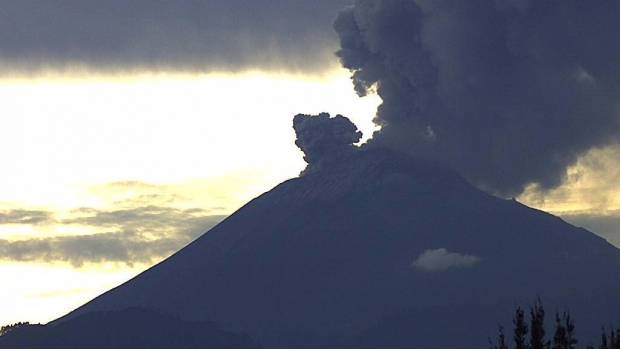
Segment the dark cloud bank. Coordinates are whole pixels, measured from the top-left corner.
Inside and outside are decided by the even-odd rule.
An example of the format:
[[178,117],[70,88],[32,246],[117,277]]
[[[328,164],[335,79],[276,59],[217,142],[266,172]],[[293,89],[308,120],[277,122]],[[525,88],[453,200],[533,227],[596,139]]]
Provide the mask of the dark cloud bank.
[[455,168],[479,186],[503,195],[517,195],[527,183],[539,183],[542,188],[551,188],[561,183],[567,167],[588,149],[618,141],[620,128],[620,1],[527,1],[437,0],[427,1],[387,0],[377,1],[361,0],[339,14],[334,26],[340,38],[341,48],[337,53],[344,67],[351,70],[355,90],[361,95],[376,91],[383,101],[374,120],[384,128],[375,134],[369,146],[385,146],[438,160]]
[[0,0],[0,73],[14,71],[25,73],[46,70],[71,70],[77,67],[104,72],[111,71],[146,70],[197,71],[260,69],[296,71],[318,71],[337,62],[331,53],[337,47],[337,38],[331,27],[334,17],[350,0],[181,0],[171,1],[149,0],[57,0],[51,1],[29,0]]

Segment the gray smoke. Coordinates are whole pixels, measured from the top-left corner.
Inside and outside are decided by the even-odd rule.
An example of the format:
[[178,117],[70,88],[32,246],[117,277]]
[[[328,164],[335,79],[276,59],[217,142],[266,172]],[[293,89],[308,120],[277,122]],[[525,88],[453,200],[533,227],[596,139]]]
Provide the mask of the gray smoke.
[[361,0],[341,12],[334,25],[340,38],[341,48],[337,53],[344,67],[350,69],[355,89],[360,96],[375,91],[384,100],[378,109],[375,121],[383,127],[374,136],[370,144],[390,147],[438,160],[455,168],[479,186],[505,195],[518,194],[527,183],[536,182],[546,189],[556,186],[561,182],[567,166],[588,149],[619,140],[620,123],[620,1],[529,1],[453,0],[414,1],[410,0]]
[[334,159],[355,149],[353,145],[361,139],[362,133],[348,118],[338,115],[332,118],[328,113],[321,113],[315,116],[300,114],[296,115],[293,120],[293,127],[297,136],[295,143],[304,153],[304,159],[308,164],[307,171],[311,169],[316,169],[330,159]]

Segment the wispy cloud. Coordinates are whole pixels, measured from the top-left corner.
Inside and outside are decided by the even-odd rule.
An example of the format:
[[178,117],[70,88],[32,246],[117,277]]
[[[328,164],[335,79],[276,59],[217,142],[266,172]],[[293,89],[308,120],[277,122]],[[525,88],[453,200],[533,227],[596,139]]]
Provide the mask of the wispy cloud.
[[140,232],[148,231],[154,233],[174,227],[179,230],[186,229],[193,229],[197,224],[201,224],[205,217],[209,218],[213,217],[204,210],[199,208],[181,209],[172,207],[152,206],[145,206],[126,209],[110,210],[101,210],[93,208],[81,208],[72,212],[80,215],[76,217],[62,221],[63,224],[76,224],[103,227],[112,227],[128,229]]
[[13,210],[9,210],[0,212],[0,224],[39,224],[46,223],[50,222],[54,220],[53,214],[47,211],[41,210],[11,209]]
[[107,262],[124,263],[130,265],[137,263],[150,263],[173,253],[221,221],[225,217],[218,215],[200,215],[204,212],[199,209],[180,210],[175,208],[149,207],[129,210],[103,211],[90,210],[89,215],[72,219],[68,224],[92,225],[98,227],[108,227],[110,231],[92,234],[49,237],[10,241],[0,239],[0,259],[17,261],[48,261],[68,262],[75,266],[80,266],[85,263],[98,263]]
[[54,262],[66,262],[78,267],[86,263],[101,263],[110,262],[130,265],[140,263],[150,263],[170,255],[213,227],[225,217],[226,208],[201,208],[188,206],[182,195],[170,185],[158,185],[135,181],[124,181],[95,186],[92,195],[109,203],[103,207],[82,207],[67,211],[43,210],[31,210],[20,208],[10,209],[0,212],[0,225],[6,225],[3,232],[9,232],[17,226],[30,227],[32,233],[26,236],[14,235],[15,238],[0,239],[0,260],[27,262],[39,261]]

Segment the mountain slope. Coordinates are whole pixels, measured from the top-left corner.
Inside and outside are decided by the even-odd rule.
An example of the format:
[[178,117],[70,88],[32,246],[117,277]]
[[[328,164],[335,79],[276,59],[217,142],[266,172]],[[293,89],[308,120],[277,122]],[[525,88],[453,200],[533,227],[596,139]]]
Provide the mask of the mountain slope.
[[620,250],[590,232],[570,225],[556,217],[509,200],[503,200],[479,191],[453,172],[431,163],[386,150],[371,149],[339,155],[330,164],[283,183],[252,201],[178,253],[126,283],[104,294],[53,323],[57,325],[90,312],[116,310],[137,307],[172,314],[189,321],[211,321],[228,330],[249,335],[265,347],[330,346],[484,347],[500,321],[508,328],[510,314],[517,303],[530,303],[540,295],[550,312],[569,306],[576,319],[583,343],[598,336],[601,324],[620,316]]

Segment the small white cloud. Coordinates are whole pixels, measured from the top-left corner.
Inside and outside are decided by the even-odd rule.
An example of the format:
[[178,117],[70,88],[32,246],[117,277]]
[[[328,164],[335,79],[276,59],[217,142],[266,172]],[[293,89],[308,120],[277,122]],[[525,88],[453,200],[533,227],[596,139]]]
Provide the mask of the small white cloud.
[[589,84],[594,84],[596,81],[594,77],[587,71],[582,67],[578,67],[574,74],[575,79],[580,83]]
[[453,268],[461,268],[473,266],[480,262],[480,258],[473,255],[467,255],[454,252],[451,252],[444,248],[439,248],[437,249],[428,249],[415,259],[412,265],[415,269],[426,271],[444,271]]

